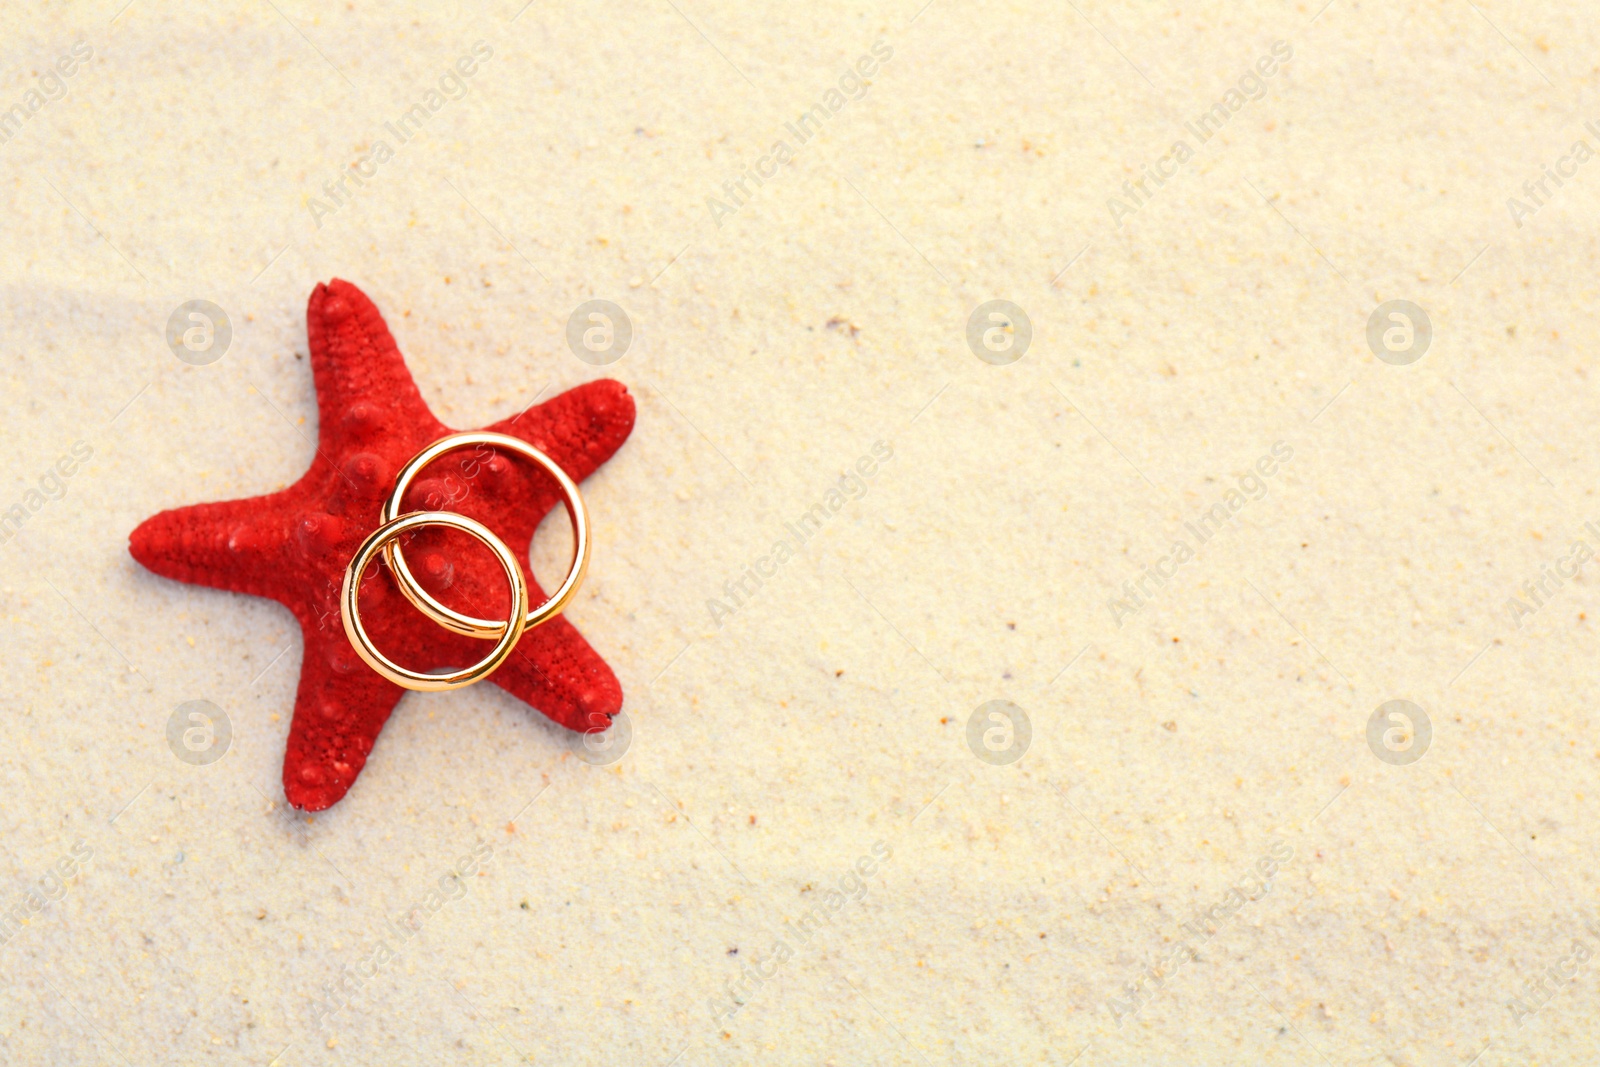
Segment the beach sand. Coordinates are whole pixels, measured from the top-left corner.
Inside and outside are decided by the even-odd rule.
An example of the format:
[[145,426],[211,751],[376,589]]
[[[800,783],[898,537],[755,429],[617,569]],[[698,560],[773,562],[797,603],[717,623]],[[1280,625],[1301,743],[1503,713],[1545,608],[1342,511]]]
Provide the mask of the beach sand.
[[[6,686],[0,753],[0,1061],[22,1064],[1396,1064],[1592,1064],[1597,1048],[1596,822],[1594,477],[1587,433],[1600,398],[1583,338],[1597,313],[1595,27],[1580,4],[1353,3],[736,5],[198,4],[114,1],[8,9],[0,18],[3,513],[26,519],[0,547]],[[639,405],[636,430],[583,490],[594,520],[594,565],[567,614],[621,678],[632,741],[612,763],[495,686],[404,697],[346,799],[314,816],[287,807],[280,776],[303,643],[280,604],[155,577],[128,555],[129,531],[158,510],[284,488],[310,465],[318,424],[303,315],[314,285],[343,277],[380,307],[428,404],[450,426],[479,427],[601,376],[623,381]],[[164,340],[169,317],[192,299],[222,308],[232,337],[217,359],[187,363]],[[568,318],[591,299],[621,307],[633,339],[609,366],[576,358]],[[176,708],[201,699],[221,710],[229,740],[213,763],[179,759],[167,732]],[[534,540],[535,571],[559,574],[567,542],[557,513]]]

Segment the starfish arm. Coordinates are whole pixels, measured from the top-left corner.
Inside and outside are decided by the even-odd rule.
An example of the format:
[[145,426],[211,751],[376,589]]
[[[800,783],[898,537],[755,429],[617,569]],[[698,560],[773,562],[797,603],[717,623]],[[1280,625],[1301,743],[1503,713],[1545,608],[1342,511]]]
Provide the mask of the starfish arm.
[[444,429],[426,405],[379,310],[361,289],[340,278],[316,286],[307,305],[307,335],[319,412],[319,448],[331,456],[340,456],[383,429],[405,428],[420,439],[440,436]]
[[[623,383],[604,378],[569,390],[512,418],[494,424],[487,429],[524,439],[551,457],[575,481],[581,482],[614,454],[630,434],[635,422],[636,404]],[[560,498],[553,482],[542,475],[538,481],[549,501],[533,511],[540,516]]]
[[288,587],[278,579],[289,572],[289,551],[293,535],[294,492],[290,490],[261,497],[196,505],[164,511],[144,521],[129,535],[129,553],[149,571],[175,580],[276,599],[287,603]]
[[381,677],[358,659],[336,623],[331,624],[337,635],[312,623],[303,624],[305,652],[283,767],[283,787],[291,805],[305,811],[322,811],[341,799],[359,776],[378,735],[405,690]]
[[623,693],[616,675],[569,621],[559,616],[523,636],[512,656],[490,677],[493,682],[564,727],[582,732],[604,729],[622,708]]

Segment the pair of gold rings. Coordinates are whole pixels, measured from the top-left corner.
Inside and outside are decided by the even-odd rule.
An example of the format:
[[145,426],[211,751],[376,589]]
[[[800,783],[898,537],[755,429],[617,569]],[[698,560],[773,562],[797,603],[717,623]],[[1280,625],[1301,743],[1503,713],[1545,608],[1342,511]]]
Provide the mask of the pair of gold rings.
[[[341,593],[341,614],[346,635],[361,658],[382,676],[408,689],[438,692],[462,687],[487,677],[507,659],[525,631],[552,619],[570,602],[586,572],[590,556],[589,518],[576,483],[550,458],[522,440],[504,434],[482,431],[453,434],[435,441],[412,458],[398,474],[394,490],[381,510],[379,527],[363,541],[345,571]],[[545,602],[530,609],[529,587],[516,557],[500,538],[479,521],[453,512],[433,510],[399,514],[401,501],[419,471],[440,456],[479,443],[519,455],[535,463],[555,479],[564,499],[574,538],[574,558],[565,580]],[[453,633],[485,639],[499,638],[489,655],[470,667],[443,673],[421,673],[396,664],[374,646],[360,618],[358,602],[361,575],[380,553],[404,596],[425,615]],[[435,525],[458,530],[478,539],[495,554],[512,589],[512,605],[505,620],[481,619],[456,611],[441,603],[419,585],[406,562],[397,539],[410,531]]]

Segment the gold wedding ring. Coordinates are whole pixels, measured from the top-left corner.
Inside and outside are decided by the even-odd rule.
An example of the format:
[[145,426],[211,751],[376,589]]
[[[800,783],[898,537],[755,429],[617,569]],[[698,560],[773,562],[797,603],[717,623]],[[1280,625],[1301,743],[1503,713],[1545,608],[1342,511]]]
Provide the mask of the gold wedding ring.
[[[345,633],[362,659],[381,675],[405,688],[422,691],[440,691],[463,687],[488,676],[508,658],[528,625],[529,589],[516,556],[492,531],[476,520],[451,512],[427,511],[410,513],[401,517],[388,517],[361,545],[345,571],[341,593],[341,612]],[[446,526],[476,537],[493,551],[502,566],[512,590],[512,603],[507,620],[493,624],[499,639],[490,654],[473,666],[447,673],[431,674],[414,671],[394,663],[373,646],[359,615],[360,578],[375,557],[407,532],[426,526]]]
[[[385,529],[396,519],[406,492],[416,475],[437,457],[470,445],[485,444],[519,455],[535,463],[555,479],[564,499],[574,537],[574,557],[564,583],[543,603],[528,611],[524,589],[524,618],[516,630],[532,629],[560,613],[573,597],[587,570],[590,555],[589,518],[577,486],[560,466],[534,446],[509,435],[485,431],[456,433],[435,441],[412,458],[396,477],[395,489],[380,513]],[[438,601],[418,584],[405,560],[397,540],[391,537],[382,542],[383,556],[406,598],[433,621],[457,634],[488,639],[507,633],[507,621],[481,619],[453,610]],[[502,543],[480,525],[475,524],[495,546]]]

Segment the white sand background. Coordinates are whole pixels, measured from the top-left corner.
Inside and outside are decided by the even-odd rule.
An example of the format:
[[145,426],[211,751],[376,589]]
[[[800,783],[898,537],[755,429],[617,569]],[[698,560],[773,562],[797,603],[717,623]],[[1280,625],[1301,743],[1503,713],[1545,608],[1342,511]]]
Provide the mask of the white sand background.
[[[0,1062],[22,1064],[1453,1064],[1593,1063],[1600,1001],[1600,939],[1585,926],[1598,845],[1594,562],[1517,626],[1505,603],[1599,518],[1594,360],[1600,162],[1588,162],[1518,228],[1505,204],[1600,119],[1592,9],[1576,2],[1301,3],[1012,2],[542,4],[110,3],[9,5],[0,17],[0,105],[11,106],[77,41],[94,57],[0,149],[4,494],[10,508],[80,439],[94,458],[0,550],[6,683],[0,702],[1,908],[29,919],[0,949]],[[633,437],[584,488],[596,522],[595,565],[569,615],[620,676],[635,736],[621,762],[591,767],[542,716],[490,686],[403,699],[348,798],[313,818],[285,807],[279,777],[302,646],[282,606],[152,577],[127,555],[128,531],[158,509],[274,491],[306,470],[317,421],[302,315],[315,283],[353,280],[381,307],[427,400],[448,424],[476,427],[603,374],[625,381],[640,405]],[[717,627],[705,606],[880,439],[895,457],[753,601]],[[1141,612],[1118,622],[1107,604],[1279,440],[1294,458]],[[778,176],[718,227],[706,204],[881,39],[894,55]],[[312,198],[481,39],[494,57],[345,207],[314,224]],[[1181,928],[1274,847],[1293,849],[1271,884],[1158,984]],[[567,350],[567,316],[592,297],[624,306],[637,333],[622,361],[596,369]],[[161,337],[173,308],[201,297],[227,310],[235,336],[213,365],[180,363]],[[1394,367],[1368,349],[1367,316],[1390,298],[1425,307],[1435,334],[1422,360]],[[965,344],[968,314],[990,298],[1024,307],[1034,338],[1020,362],[990,366]],[[1392,767],[1368,750],[1368,716],[1397,697],[1425,708],[1434,736],[1420,762]],[[380,970],[369,961],[394,920],[478,846],[493,858]],[[226,710],[232,746],[209,767],[180,763],[164,738],[172,709],[197,698]],[[1022,760],[995,767],[967,749],[967,716],[993,698],[1017,702],[1033,725]],[[1184,129],[1280,40],[1294,58],[1202,148]],[[1183,136],[1200,151],[1119,228],[1106,201]],[[803,946],[794,926],[879,841],[893,853]],[[94,851],[57,900],[29,914],[26,895],[78,841]],[[347,970],[368,974],[350,1005],[319,1020],[317,1004]],[[560,516],[536,540],[541,574],[562,566]],[[1137,1014],[1113,1007],[1145,975]],[[775,938],[799,949],[774,970]]]

